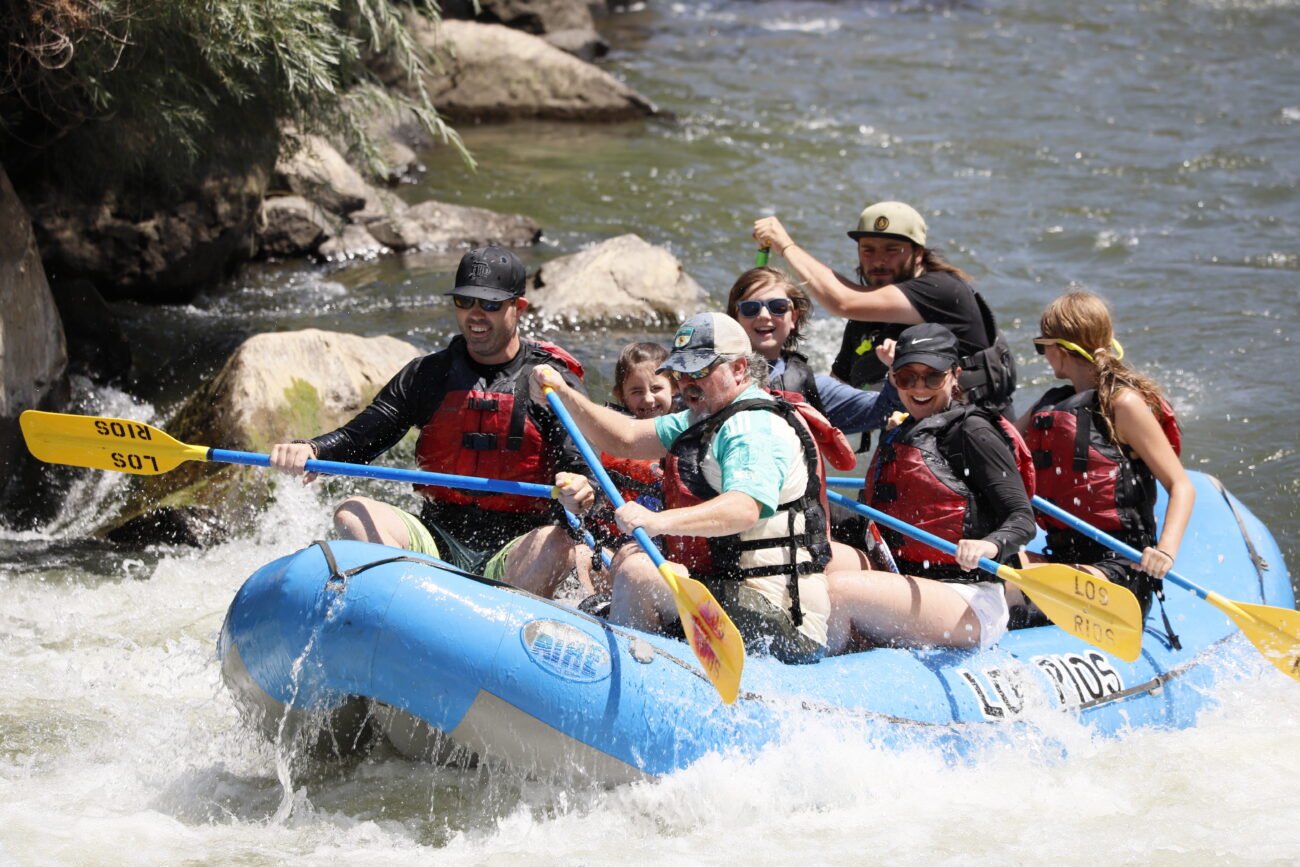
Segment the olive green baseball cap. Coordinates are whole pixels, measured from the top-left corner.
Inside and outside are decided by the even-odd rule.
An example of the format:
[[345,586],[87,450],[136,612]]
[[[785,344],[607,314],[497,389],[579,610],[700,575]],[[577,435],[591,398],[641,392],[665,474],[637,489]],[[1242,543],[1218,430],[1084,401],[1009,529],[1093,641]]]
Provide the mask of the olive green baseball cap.
[[905,203],[894,201],[886,201],[870,205],[861,212],[856,229],[847,233],[850,238],[856,240],[862,237],[876,237],[895,238],[908,241],[922,247],[926,246],[927,226],[923,217],[913,208]]

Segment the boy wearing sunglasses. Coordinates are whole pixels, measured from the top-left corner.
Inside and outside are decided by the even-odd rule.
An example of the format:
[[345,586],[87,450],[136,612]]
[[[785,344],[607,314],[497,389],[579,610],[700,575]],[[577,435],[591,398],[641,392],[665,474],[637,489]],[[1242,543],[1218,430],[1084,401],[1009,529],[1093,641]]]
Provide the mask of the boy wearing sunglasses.
[[[413,428],[420,431],[415,450],[419,469],[431,472],[556,485],[560,504],[573,511],[584,511],[593,500],[590,487],[579,473],[586,465],[550,409],[528,400],[530,372],[538,365],[553,365],[573,391],[584,393],[581,366],[569,353],[555,345],[521,337],[518,323],[527,306],[525,266],[508,250],[490,246],[472,250],[461,259],[451,292],[459,333],[444,350],[413,360],[387,383],[367,408],[340,429],[309,439],[275,445],[270,453],[273,468],[302,474],[307,458],[368,463],[395,445]],[[416,486],[424,501],[417,514],[367,497],[350,497],[335,510],[335,529],[340,538],[364,540],[441,557],[459,567],[548,596],[573,563],[573,548],[555,501],[515,495],[482,494],[441,487]]]

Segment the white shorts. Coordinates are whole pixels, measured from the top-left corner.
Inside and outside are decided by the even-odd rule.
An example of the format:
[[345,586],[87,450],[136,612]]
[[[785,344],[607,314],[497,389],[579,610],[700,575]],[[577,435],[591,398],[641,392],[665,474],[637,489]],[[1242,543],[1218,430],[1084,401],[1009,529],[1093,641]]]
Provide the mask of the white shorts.
[[1000,581],[971,583],[945,582],[949,588],[961,595],[975,614],[980,624],[980,649],[987,649],[995,645],[1008,631],[1009,608],[1006,601],[1004,584]]

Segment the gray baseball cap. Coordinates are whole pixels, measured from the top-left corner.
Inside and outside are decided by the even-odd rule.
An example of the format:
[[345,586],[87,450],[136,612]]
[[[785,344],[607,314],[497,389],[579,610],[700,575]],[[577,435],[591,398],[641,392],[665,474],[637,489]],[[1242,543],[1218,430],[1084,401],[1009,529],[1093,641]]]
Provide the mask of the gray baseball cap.
[[741,325],[729,316],[714,311],[693,316],[681,325],[675,335],[670,353],[657,372],[671,370],[683,373],[695,373],[707,367],[723,356],[739,357],[750,354],[751,348],[749,338]]

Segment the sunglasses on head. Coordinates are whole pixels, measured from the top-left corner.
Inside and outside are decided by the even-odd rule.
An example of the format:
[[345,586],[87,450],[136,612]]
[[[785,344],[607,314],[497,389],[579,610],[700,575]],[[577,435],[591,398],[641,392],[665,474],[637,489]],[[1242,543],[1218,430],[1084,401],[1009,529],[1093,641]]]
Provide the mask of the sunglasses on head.
[[452,295],[453,301],[456,308],[463,310],[471,310],[477,303],[481,310],[488,313],[499,312],[505,303],[504,301],[488,301],[480,298],[458,295]]
[[[1053,338],[1040,336],[1033,339],[1037,354],[1044,355],[1047,345],[1058,345],[1067,350],[1073,352],[1091,362],[1095,362],[1094,355],[1071,341],[1060,338]],[[1112,338],[1111,343],[1115,358],[1120,359],[1124,358],[1124,349],[1117,339]]]
[[783,316],[792,309],[793,303],[789,298],[775,298],[766,300],[746,300],[738,302],[737,309],[740,315],[745,318],[753,318],[758,316],[762,309],[766,307],[773,317]]
[[949,372],[947,369],[924,374],[918,374],[911,371],[893,372],[892,377],[896,388],[905,389],[910,389],[916,386],[919,381],[923,381],[926,388],[933,389],[939,388],[943,383]]

